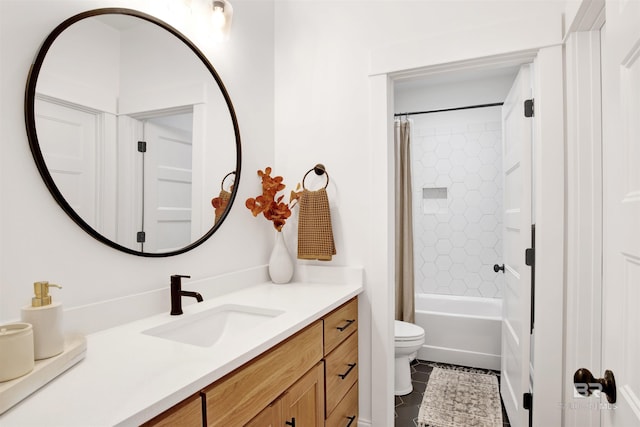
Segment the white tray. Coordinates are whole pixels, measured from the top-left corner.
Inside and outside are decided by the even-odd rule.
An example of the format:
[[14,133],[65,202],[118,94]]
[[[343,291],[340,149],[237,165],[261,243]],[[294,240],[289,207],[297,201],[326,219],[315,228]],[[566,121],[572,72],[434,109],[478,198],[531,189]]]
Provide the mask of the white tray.
[[65,338],[65,350],[59,355],[46,359],[35,361],[34,369],[29,373],[15,379],[4,382],[0,382],[0,415],[4,412],[83,359],[86,354],[86,339],[82,336],[75,336]]

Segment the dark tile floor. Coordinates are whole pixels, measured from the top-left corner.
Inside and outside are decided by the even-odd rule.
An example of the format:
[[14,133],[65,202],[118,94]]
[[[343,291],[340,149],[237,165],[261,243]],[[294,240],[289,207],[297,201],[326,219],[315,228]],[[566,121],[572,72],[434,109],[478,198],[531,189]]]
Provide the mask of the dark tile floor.
[[[436,366],[453,368],[468,369],[460,366],[425,361],[417,359],[411,362],[413,390],[410,394],[403,396],[395,396],[395,427],[416,427],[419,408],[421,404],[431,371]],[[503,405],[502,411],[503,421],[503,427],[511,427]],[[499,373],[494,371],[479,369],[478,372],[493,372],[500,378]]]

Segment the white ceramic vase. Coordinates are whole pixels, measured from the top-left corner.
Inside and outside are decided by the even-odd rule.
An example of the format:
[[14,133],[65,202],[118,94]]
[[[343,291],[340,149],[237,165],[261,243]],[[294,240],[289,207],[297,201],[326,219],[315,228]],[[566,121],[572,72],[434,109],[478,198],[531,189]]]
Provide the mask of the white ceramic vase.
[[274,247],[271,254],[269,262],[269,274],[273,283],[282,284],[290,282],[294,271],[294,264],[285,242],[284,237],[282,232],[277,232],[276,235]]

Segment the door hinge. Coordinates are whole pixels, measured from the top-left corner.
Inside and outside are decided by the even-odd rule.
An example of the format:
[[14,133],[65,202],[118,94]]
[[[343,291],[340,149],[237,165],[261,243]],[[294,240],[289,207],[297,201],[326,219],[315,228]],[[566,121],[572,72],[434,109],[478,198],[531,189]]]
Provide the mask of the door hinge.
[[534,99],[529,99],[524,101],[524,115],[527,119],[534,116]]
[[531,229],[531,242],[532,248],[526,249],[525,252],[525,264],[531,267],[531,281],[530,286],[531,290],[530,297],[530,333],[533,334],[535,319],[535,224],[532,224]]
[[524,393],[523,396],[523,408],[527,410],[531,410],[532,406],[532,393]]
[[528,418],[528,423],[529,427],[533,427],[533,413],[532,408],[533,402],[532,393],[524,393],[523,396],[523,407],[524,409],[529,411]]
[[533,248],[529,248],[525,250],[525,263],[527,266],[534,267],[535,263],[535,249]]
[[144,243],[146,240],[146,233],[143,231],[141,231],[136,233],[136,239],[138,243]]
[[139,152],[143,153],[147,151],[147,145],[146,141],[138,141],[138,146],[137,148]]

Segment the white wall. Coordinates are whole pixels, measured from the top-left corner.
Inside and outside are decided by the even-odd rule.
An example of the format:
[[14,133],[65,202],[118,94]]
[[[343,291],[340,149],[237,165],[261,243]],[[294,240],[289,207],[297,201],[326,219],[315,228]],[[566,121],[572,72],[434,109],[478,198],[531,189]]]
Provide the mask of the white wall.
[[[256,194],[260,187],[254,170],[274,161],[273,128],[274,91],[273,86],[273,4],[269,1],[234,0],[235,13],[230,42],[220,45],[213,44],[200,14],[189,15],[175,5],[169,9],[166,1],[154,0],[47,1],[1,0],[0,7],[0,150],[0,321],[18,319],[20,307],[29,304],[33,281],[49,280],[65,287],[52,297],[69,308],[136,294],[153,289],[168,287],[171,273],[189,274],[195,279],[265,264],[272,244],[273,232],[270,224],[252,217],[244,205],[245,199]],[[74,224],[53,200],[40,177],[30,153],[24,125],[24,89],[30,65],[41,43],[53,28],[65,19],[80,12],[98,7],[128,7],[157,16],[177,28],[200,47],[220,74],[233,101],[239,122],[243,148],[242,178],[238,196],[227,220],[211,239],[189,253],[167,258],[143,258],[118,252],[96,241]],[[192,0],[195,7],[204,2]]]
[[[331,201],[340,205],[339,216],[334,218],[342,232],[338,242],[336,263],[365,265],[366,294],[362,298],[363,307],[371,309],[372,295],[382,296],[389,287],[389,253],[394,250],[388,243],[390,235],[388,225],[370,219],[384,217],[375,213],[388,209],[387,188],[374,188],[370,183],[375,174],[386,175],[387,170],[372,171],[372,165],[380,165],[380,151],[373,152],[374,136],[370,134],[370,85],[385,84],[369,78],[373,51],[386,46],[419,40],[425,40],[424,52],[415,52],[417,56],[426,57],[433,48],[443,59],[445,46],[429,46],[429,38],[433,36],[488,27],[494,24],[520,20],[535,20],[538,15],[560,19],[564,2],[552,1],[355,1],[291,1],[276,1],[275,16],[275,48],[276,107],[275,124],[276,164],[279,171],[286,176],[299,177],[316,162],[323,161],[336,184],[337,196]],[[364,396],[371,389],[371,399],[361,396],[360,421],[365,424],[375,417],[374,425],[386,425],[392,422],[391,395],[389,377],[382,372],[386,366],[375,365],[372,371],[372,358],[386,361],[387,356],[367,354],[366,349],[379,342],[388,343],[387,355],[392,354],[392,339],[386,321],[369,317],[364,311],[360,326],[369,333],[361,335],[360,370],[361,389]],[[492,40],[493,45],[486,52],[503,52],[516,45],[512,39],[528,36],[515,32]],[[476,46],[472,43],[464,45],[465,52],[455,52],[446,57],[464,56]],[[386,313],[372,313],[386,319]],[[381,384],[386,389],[377,389],[375,384]],[[380,379],[371,381],[374,374]],[[377,181],[386,182],[386,177]]]
[[50,48],[42,67],[38,81],[37,90],[38,94],[42,94],[113,114],[117,114],[117,107],[120,79],[120,43],[120,34],[111,27],[95,21],[83,20],[68,28],[56,41]]

